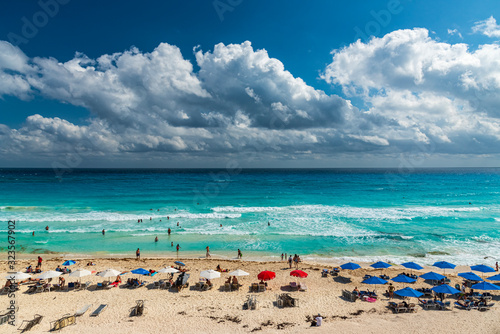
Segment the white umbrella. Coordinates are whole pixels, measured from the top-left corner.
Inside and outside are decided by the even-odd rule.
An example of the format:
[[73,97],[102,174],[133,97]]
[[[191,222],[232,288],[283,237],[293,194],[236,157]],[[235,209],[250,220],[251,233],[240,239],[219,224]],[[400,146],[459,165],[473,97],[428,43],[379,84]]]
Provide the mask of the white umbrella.
[[70,277],[75,277],[80,278],[82,277],[91,275],[91,271],[84,269],[77,269],[69,274]]
[[107,269],[97,274],[99,276],[104,278],[107,277],[113,277],[117,276],[121,274],[121,272],[113,269]]
[[59,276],[63,273],[62,272],[56,271],[46,271],[37,277],[39,279],[45,279],[54,278]]
[[6,279],[11,280],[22,280],[32,277],[29,274],[20,272],[15,272],[17,273],[12,273],[6,276]]
[[240,269],[238,269],[234,271],[229,274],[231,276],[247,276],[250,274]]
[[205,270],[200,273],[200,276],[210,280],[216,278],[220,278],[220,276],[221,276],[219,272],[212,270]]
[[158,273],[177,273],[180,271],[176,269],[171,267],[167,267],[169,268],[164,268],[159,270]]

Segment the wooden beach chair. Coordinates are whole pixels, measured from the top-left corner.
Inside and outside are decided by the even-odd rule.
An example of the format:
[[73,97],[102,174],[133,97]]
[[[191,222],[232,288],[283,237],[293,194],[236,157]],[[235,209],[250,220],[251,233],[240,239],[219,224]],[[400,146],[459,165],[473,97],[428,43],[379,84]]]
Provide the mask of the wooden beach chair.
[[30,330],[35,326],[39,324],[43,318],[43,316],[36,314],[32,320],[25,320],[23,321],[18,329],[19,330],[22,332],[25,332]]
[[106,304],[102,304],[91,314],[89,315],[92,317],[96,317],[100,315],[100,313],[101,313],[106,309],[108,305]]
[[245,303],[244,304],[244,308],[250,310],[255,310],[259,307],[256,306],[258,305],[257,301],[257,297],[254,295],[247,295],[247,299]]
[[144,300],[138,300],[137,299],[136,304],[131,310],[131,316],[142,316],[144,313],[145,308],[144,305]]
[[8,322],[10,318],[10,311],[7,311],[3,313],[0,316],[0,325],[2,325]]
[[230,288],[231,290],[229,291],[238,291],[241,285],[239,284],[231,284],[231,288]]
[[251,286],[251,292],[258,292],[259,289],[258,284],[259,283],[252,283]]
[[266,291],[266,287],[265,284],[258,284],[258,292],[264,292]]
[[67,314],[68,315],[65,315],[61,318],[53,322],[52,321],[50,326],[51,330],[52,331],[56,331],[68,326],[76,324],[76,316]]

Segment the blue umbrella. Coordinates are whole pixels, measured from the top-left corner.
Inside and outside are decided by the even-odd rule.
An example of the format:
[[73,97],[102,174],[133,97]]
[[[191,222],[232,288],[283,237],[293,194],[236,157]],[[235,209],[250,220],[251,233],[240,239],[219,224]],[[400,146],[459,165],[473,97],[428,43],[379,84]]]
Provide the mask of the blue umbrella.
[[401,275],[399,275],[392,279],[392,281],[396,282],[405,283],[412,283],[416,281],[416,279],[411,278],[405,275],[399,274]]
[[353,270],[361,268],[361,266],[355,263],[350,262],[345,264],[344,264],[340,266],[342,269]]
[[455,294],[460,293],[460,291],[446,284],[442,284],[432,288],[431,290],[432,290],[437,293],[451,294]]
[[142,268],[137,268],[139,269],[135,269],[131,271],[134,274],[144,275],[148,275],[149,273],[149,271]]
[[420,276],[422,278],[426,280],[432,280],[437,281],[446,278],[446,277],[437,273],[430,271],[432,272],[429,272]]
[[61,265],[66,266],[70,266],[76,263],[76,262],[72,260],[68,260],[66,261]]
[[414,262],[407,262],[400,265],[404,266],[405,268],[419,270],[423,269],[423,267]]
[[458,276],[462,277],[468,280],[475,281],[483,281],[483,279],[479,276],[472,272],[467,272],[463,273],[459,273]]
[[174,263],[181,266],[185,266],[185,264],[183,262],[179,261],[175,261]]
[[500,281],[500,274],[496,275],[495,275],[488,278],[486,279],[496,281]]
[[484,265],[477,265],[475,266],[470,266],[471,270],[476,271],[478,271],[483,273],[496,272],[494,271],[496,270],[491,267]]
[[433,266],[437,267],[441,269],[453,269],[457,266],[453,264],[445,261],[434,262]]
[[409,287],[406,287],[406,288],[395,291],[394,293],[400,296],[405,297],[417,297],[417,298],[423,295],[424,294],[420,292]]
[[378,262],[377,262],[371,265],[370,266],[376,269],[384,269],[389,267],[393,265],[380,261]]
[[472,289],[485,290],[500,290],[500,287],[494,284],[488,282],[484,282],[484,281],[477,284],[471,286]]
[[387,282],[387,281],[378,277],[374,276],[371,277],[363,281],[362,282],[362,283],[367,284],[386,284]]

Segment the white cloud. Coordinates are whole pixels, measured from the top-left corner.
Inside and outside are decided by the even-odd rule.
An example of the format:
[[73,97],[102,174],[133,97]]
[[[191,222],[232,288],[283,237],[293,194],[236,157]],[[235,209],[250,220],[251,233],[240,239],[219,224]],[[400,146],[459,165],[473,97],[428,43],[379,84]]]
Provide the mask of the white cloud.
[[497,23],[495,18],[492,16],[486,20],[475,22],[475,24],[472,28],[473,33],[480,33],[485,35],[489,37],[500,37],[500,27]]
[[457,30],[459,29],[447,29],[448,34],[453,36],[454,35],[458,35],[462,40],[463,38],[462,34]]

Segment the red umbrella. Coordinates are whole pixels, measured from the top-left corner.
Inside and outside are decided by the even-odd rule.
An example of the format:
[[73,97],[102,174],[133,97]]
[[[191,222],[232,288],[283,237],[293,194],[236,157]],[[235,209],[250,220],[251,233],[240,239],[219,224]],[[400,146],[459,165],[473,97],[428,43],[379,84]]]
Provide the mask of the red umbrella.
[[290,272],[290,276],[298,277],[303,278],[307,277],[308,275],[307,273],[301,270],[292,270],[294,271]]
[[277,275],[273,272],[269,271],[262,271],[262,272],[258,274],[258,279],[261,280],[266,281],[274,279],[276,276]]

